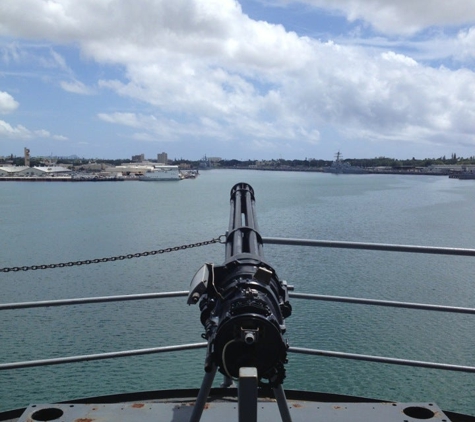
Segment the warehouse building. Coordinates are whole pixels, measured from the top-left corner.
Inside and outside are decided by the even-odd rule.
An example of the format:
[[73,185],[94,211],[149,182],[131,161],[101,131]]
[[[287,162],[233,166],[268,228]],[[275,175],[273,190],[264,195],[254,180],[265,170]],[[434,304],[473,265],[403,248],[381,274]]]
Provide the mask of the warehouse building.
[[0,177],[48,177],[65,176],[70,175],[71,171],[65,167],[57,166],[31,167],[25,166],[2,166],[0,169]]

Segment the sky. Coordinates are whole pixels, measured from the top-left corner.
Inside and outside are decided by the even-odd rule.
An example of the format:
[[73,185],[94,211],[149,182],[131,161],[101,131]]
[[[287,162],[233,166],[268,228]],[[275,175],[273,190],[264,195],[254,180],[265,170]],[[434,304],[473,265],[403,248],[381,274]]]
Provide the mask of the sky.
[[475,156],[475,0],[50,0],[0,0],[0,156],[22,156],[24,146],[30,149],[32,156],[76,156],[88,158],[129,158],[140,153],[153,160],[159,152],[167,152],[169,158],[197,160],[205,155],[227,159],[332,159],[339,150],[344,158],[392,157],[401,159]]

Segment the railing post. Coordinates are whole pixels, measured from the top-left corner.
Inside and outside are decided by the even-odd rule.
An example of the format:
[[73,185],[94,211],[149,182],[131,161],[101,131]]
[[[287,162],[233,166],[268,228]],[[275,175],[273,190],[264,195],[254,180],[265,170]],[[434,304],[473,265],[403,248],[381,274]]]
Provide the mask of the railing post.
[[238,422],[257,422],[257,403],[258,395],[257,391],[258,381],[257,369],[254,367],[241,367],[239,371],[238,403]]

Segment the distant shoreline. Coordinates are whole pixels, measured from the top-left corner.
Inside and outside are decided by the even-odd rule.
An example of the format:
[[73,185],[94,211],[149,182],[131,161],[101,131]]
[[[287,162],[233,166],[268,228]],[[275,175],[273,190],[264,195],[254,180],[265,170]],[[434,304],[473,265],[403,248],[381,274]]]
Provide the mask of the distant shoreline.
[[339,173],[331,172],[327,172],[322,169],[314,169],[292,168],[260,168],[238,167],[217,167],[219,168],[199,169],[204,171],[211,170],[244,170],[267,171],[299,172],[323,173],[328,174],[333,174],[340,175],[338,174],[359,175],[371,175],[388,174],[411,175],[439,176],[449,176],[449,173],[442,173],[418,171],[381,170],[374,170],[370,169],[360,173],[343,172]]
[[[442,176],[449,177],[449,174],[430,172],[398,171],[385,170],[379,171],[366,171],[362,173],[343,173],[325,172],[319,169],[294,169],[290,168],[286,169],[273,168],[260,168],[260,169],[244,167],[237,167],[229,168],[223,167],[221,168],[200,169],[204,171],[211,170],[241,170],[264,171],[296,172],[311,173],[321,173],[339,175],[404,175],[427,176]],[[134,181],[138,181],[138,178],[93,177],[89,177],[73,178],[69,176],[54,176],[52,177],[44,176],[38,177],[0,177],[0,182],[113,182]]]
[[123,181],[126,179],[110,178],[89,178],[79,179],[68,177],[64,177],[58,176],[56,177],[0,177],[0,182],[4,181],[5,182],[107,182]]

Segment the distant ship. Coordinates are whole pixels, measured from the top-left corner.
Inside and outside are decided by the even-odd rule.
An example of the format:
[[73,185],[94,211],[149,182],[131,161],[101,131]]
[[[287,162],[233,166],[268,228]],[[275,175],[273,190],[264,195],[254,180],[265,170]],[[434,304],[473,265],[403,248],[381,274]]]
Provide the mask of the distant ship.
[[364,169],[357,166],[352,166],[350,163],[342,161],[342,156],[339,150],[335,155],[335,159],[329,167],[324,167],[324,172],[328,173],[341,174],[364,174],[368,172]]
[[176,181],[181,180],[181,178],[178,166],[170,165],[158,165],[146,171],[143,175],[139,177],[139,180],[146,181]]
[[465,169],[461,172],[453,172],[449,174],[449,178],[455,178],[464,180],[475,179],[475,174],[473,170],[469,170]]

